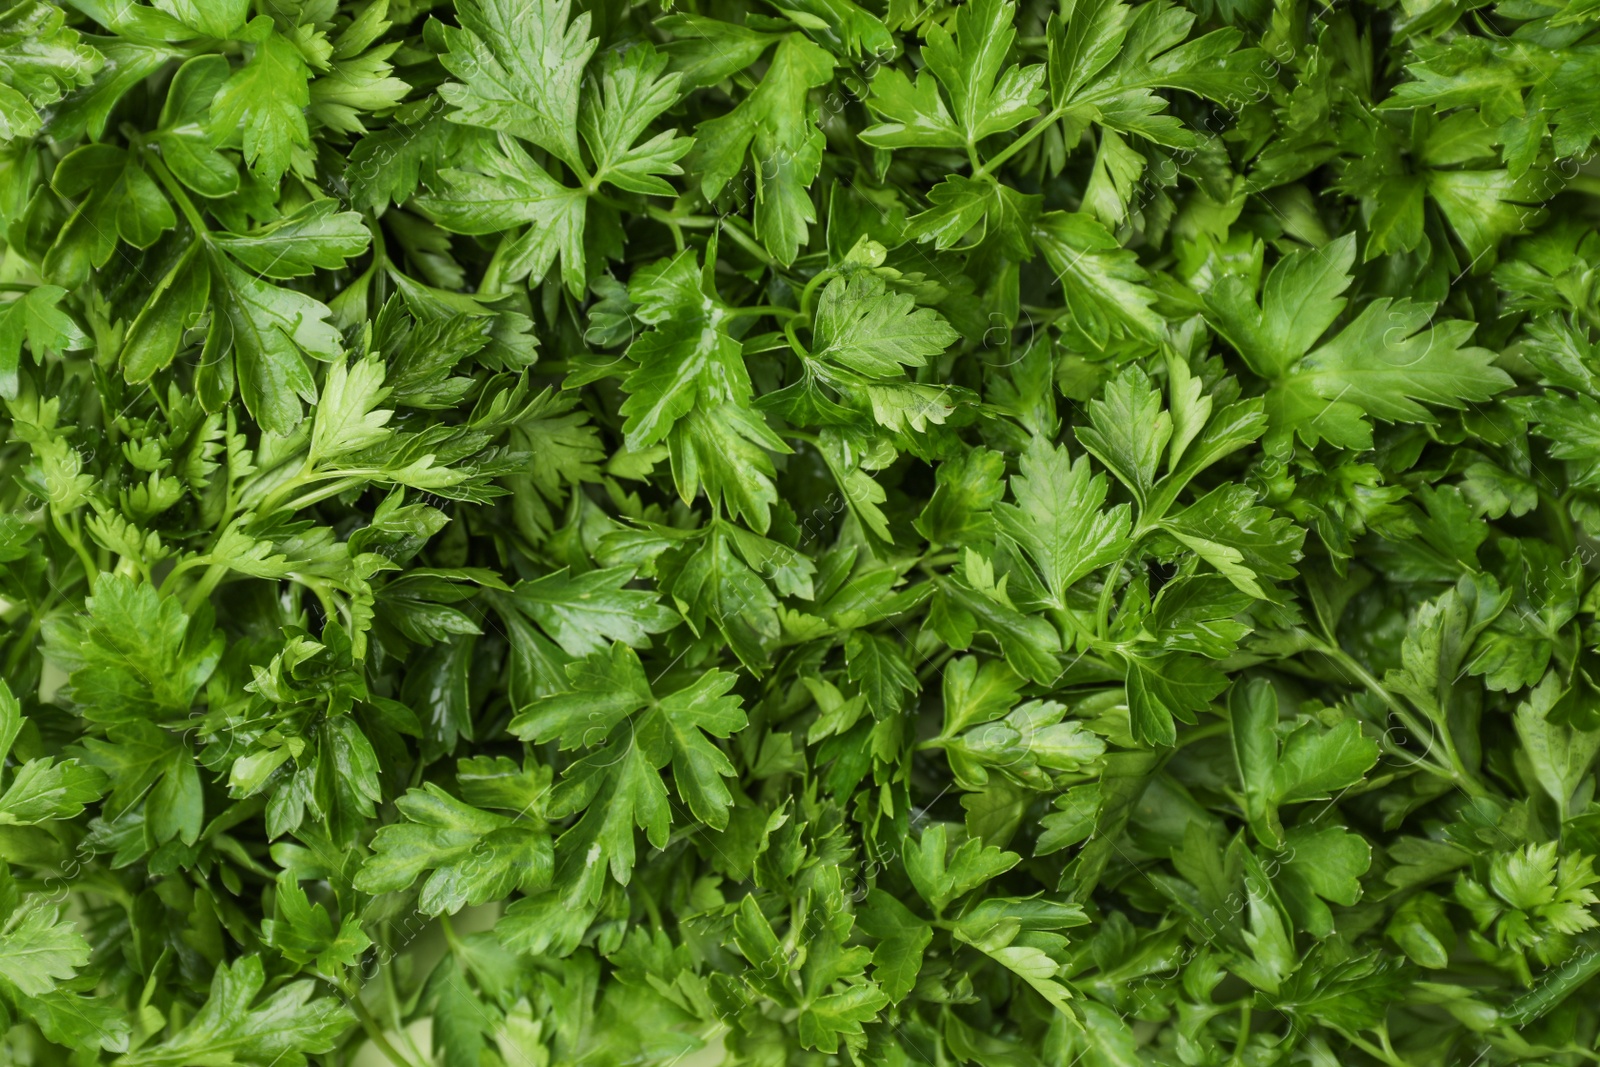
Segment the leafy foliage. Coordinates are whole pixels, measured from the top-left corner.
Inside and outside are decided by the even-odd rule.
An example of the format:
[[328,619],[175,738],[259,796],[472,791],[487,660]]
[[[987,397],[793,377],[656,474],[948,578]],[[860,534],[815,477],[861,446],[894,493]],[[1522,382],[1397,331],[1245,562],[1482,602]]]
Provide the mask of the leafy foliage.
[[42,1067],[465,1067],[790,1065],[1572,1067],[1600,1059],[1600,625],[1600,183],[1600,6],[1590,0],[1304,5],[1285,0],[676,0],[18,0],[0,5],[0,906],[0,1063]]

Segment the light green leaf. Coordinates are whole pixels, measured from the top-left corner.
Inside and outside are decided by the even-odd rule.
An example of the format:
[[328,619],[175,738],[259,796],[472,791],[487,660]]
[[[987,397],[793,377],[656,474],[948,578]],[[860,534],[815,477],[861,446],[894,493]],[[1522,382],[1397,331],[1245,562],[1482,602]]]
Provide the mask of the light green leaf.
[[305,112],[310,102],[308,65],[293,43],[274,31],[256,45],[253,57],[230,77],[211,104],[211,128],[220,131],[242,131],[244,159],[263,181],[275,185],[282,175],[300,162],[310,163],[311,140]]
[[[1091,473],[1086,455],[1070,461],[1067,450],[1035,436],[1019,461],[1019,474],[1010,480],[1014,502],[997,504],[994,510],[1000,529],[1029,555],[1057,607],[1064,607],[1067,589],[1090,573],[1116,560],[1125,546],[1129,529],[1128,507],[1121,504],[1106,510],[1107,485],[1103,475]],[[1117,446],[1106,440],[1107,451]]]
[[59,983],[72,979],[79,969],[88,964],[90,953],[88,944],[72,922],[58,920],[56,908],[34,896],[10,914],[0,927],[0,985],[28,996],[40,996],[54,991]]
[[525,138],[580,171],[582,167],[578,141],[580,95],[584,69],[598,44],[589,34],[591,16],[587,11],[572,17],[570,0],[463,0],[456,9],[461,28],[443,30],[448,47],[440,62],[460,80],[440,86],[440,97],[457,109],[448,116],[452,121],[488,128]]
[[882,279],[871,273],[859,273],[848,279],[836,278],[826,286],[816,309],[814,357],[833,361],[871,377],[894,377],[900,375],[902,366],[921,367],[957,340],[959,335],[931,308],[916,309],[910,294],[890,292]]
[[205,1005],[171,1038],[116,1059],[114,1067],[270,1067],[304,1067],[307,1055],[326,1053],[355,1021],[351,1013],[337,998],[315,996],[316,983],[309,979],[292,980],[258,1001],[266,977],[260,957],[251,955],[217,966]]
[[331,362],[343,351],[339,332],[327,321],[332,314],[326,305],[304,294],[257,279],[217,252],[210,253],[213,316],[222,320],[231,336],[240,394],[248,410],[264,428],[285,435],[303,418],[302,402],[316,402],[318,391],[305,357]]
[[511,593],[510,603],[534,622],[569,655],[580,657],[607,649],[617,640],[635,648],[651,648],[650,635],[665,632],[678,622],[677,615],[659,603],[655,592],[625,588],[634,577],[634,571],[626,566],[594,570],[573,577],[565,569],[538,579],[520,582]]
[[15,399],[18,392],[18,377],[22,345],[25,341],[39,363],[47,356],[88,347],[90,340],[67,313],[58,306],[68,291],[56,286],[40,285],[29,289],[19,298],[6,305],[0,313],[0,397]]
[[528,894],[549,885],[553,864],[552,841],[541,820],[533,816],[507,817],[464,804],[433,783],[409,791],[395,803],[407,821],[382,827],[374,839],[372,852],[354,881],[357,889],[371,894],[407,890],[423,872],[431,872],[423,885],[417,906],[427,915],[452,914],[464,907],[501,899],[516,889]]
[[702,191],[707,198],[715,198],[743,167],[747,152],[751,155],[755,184],[754,226],[762,242],[782,264],[791,264],[809,238],[809,225],[817,220],[809,189],[820,169],[825,138],[817,125],[817,108],[808,101],[809,90],[827,84],[835,64],[832,56],[797,33],[783,36],[759,85],[729,112],[703,122],[695,130],[696,145],[688,163],[691,170],[700,173]]
[[515,140],[501,136],[497,152],[485,151],[474,160],[475,172],[445,167],[438,172],[442,187],[416,199],[414,203],[449,231],[473,235],[501,233],[524,223],[532,223],[527,231],[512,239],[502,255],[504,276],[509,282],[528,277],[535,283],[541,281],[560,255],[563,281],[574,295],[581,295],[585,282],[585,256],[583,238],[587,214],[587,198],[583,190],[569,188],[554,180]]
[[220,233],[212,237],[213,243],[225,250],[248,269],[271,278],[284,279],[304,276],[318,269],[339,269],[348,260],[363,253],[372,239],[360,213],[338,210],[338,201],[329,198],[314,201],[266,226],[245,234]]

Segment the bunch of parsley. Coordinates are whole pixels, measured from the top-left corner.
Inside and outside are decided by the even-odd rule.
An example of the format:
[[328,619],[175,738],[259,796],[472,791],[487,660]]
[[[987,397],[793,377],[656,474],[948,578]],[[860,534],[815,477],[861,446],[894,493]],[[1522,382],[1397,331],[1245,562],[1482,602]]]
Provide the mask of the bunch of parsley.
[[0,1061],[25,1067],[553,1067],[570,1064],[1185,1067],[1574,1067],[1599,1061],[1600,445],[1600,12],[1595,0],[62,0],[0,0],[0,1046]]

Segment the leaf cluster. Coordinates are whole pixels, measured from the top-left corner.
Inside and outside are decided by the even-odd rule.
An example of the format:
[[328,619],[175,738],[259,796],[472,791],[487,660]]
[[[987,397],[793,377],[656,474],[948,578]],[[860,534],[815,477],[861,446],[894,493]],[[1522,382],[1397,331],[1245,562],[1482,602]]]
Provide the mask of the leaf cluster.
[[1600,799],[1600,200],[1600,6],[1588,0],[1310,5],[1294,0],[676,0],[4,0],[0,14],[0,1062],[39,1067],[461,1067],[794,1065],[1574,1067],[1600,1059]]

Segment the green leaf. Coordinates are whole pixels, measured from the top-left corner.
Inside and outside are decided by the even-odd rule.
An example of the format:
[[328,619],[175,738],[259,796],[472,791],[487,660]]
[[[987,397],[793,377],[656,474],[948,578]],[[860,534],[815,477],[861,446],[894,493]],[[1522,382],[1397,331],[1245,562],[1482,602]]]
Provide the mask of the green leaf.
[[1270,379],[1281,377],[1305,354],[1337,319],[1348,301],[1342,295],[1352,282],[1350,271],[1355,259],[1355,235],[1346,235],[1319,249],[1300,249],[1280,258],[1263,283],[1259,307],[1245,278],[1227,273],[1205,297],[1208,317],[1258,375]]
[[371,240],[361,215],[351,211],[340,212],[334,199],[313,200],[296,211],[266,226],[246,234],[217,234],[211,239],[247,269],[271,278],[284,279],[304,276],[318,269],[339,269],[348,260],[365,252]]
[[1005,63],[1015,37],[1015,5],[1004,0],[980,0],[957,11],[953,33],[936,24],[928,29],[923,58],[949,100],[948,108],[930,76],[921,73],[914,84],[893,67],[880,72],[873,80],[871,106],[885,121],[862,132],[863,141],[881,148],[928,147],[971,147],[988,136],[1009,130],[1038,115],[1037,105],[1043,98],[1044,66],[1038,65],[1023,68]]
[[59,921],[56,909],[39,898],[31,898],[23,906],[11,912],[0,928],[0,988],[34,997],[52,992],[62,983],[72,979],[79,969],[89,964],[90,947],[72,922]]
[[588,211],[585,191],[566,187],[550,176],[515,140],[501,136],[497,152],[483,152],[474,161],[475,171],[444,167],[439,172],[440,188],[416,199],[416,204],[449,231],[475,235],[501,233],[530,222],[530,228],[518,236],[507,236],[502,259],[506,279],[513,281],[528,277],[535,283],[542,281],[560,255],[562,280],[576,297],[584,290],[586,264],[583,239]]
[[672,770],[677,791],[695,817],[718,830],[726,827],[732,798],[723,778],[738,775],[733,764],[706,736],[725,738],[748,725],[739,697],[727,695],[738,679],[734,674],[711,670],[692,686],[663,697],[658,704],[660,720],[672,753]]
[[550,836],[537,816],[505,817],[466,804],[429,782],[421,790],[412,789],[395,802],[406,822],[384,826],[373,840],[373,855],[367,859],[355,880],[356,889],[372,894],[407,890],[424,872],[430,872],[423,884],[417,905],[425,915],[452,914],[464,907],[501,899],[515,889],[528,894],[549,885],[554,862]]
[[825,1052],[837,1052],[840,1035],[859,1035],[862,1031],[862,1024],[873,1020],[889,1002],[887,995],[873,984],[850,985],[845,990],[820,997],[810,1002],[799,1017],[799,1039],[803,1046]]
[[1172,415],[1163,408],[1161,396],[1143,370],[1133,367],[1108,383],[1101,397],[1090,403],[1089,412],[1090,426],[1077,429],[1078,440],[1129,488],[1142,505],[1154,486],[1158,469],[1172,437]]
[[630,447],[638,451],[661,442],[676,424],[699,405],[721,401],[743,406],[750,400],[752,388],[738,342],[727,331],[727,310],[705,283],[695,254],[687,251],[641,271],[629,285],[630,299],[639,306],[638,318],[657,327],[642,334],[628,349],[627,356],[638,366],[622,384],[629,395],[618,410],[628,418],[624,426]]
[[590,16],[587,12],[572,16],[570,0],[463,0],[458,9],[460,28],[445,28],[442,34],[448,48],[440,61],[458,80],[441,86],[440,97],[456,109],[448,116],[452,121],[500,131],[528,140],[574,168],[582,169],[578,140],[580,95],[584,70],[598,43],[589,35]]
[[1330,826],[1317,829],[1297,827],[1288,832],[1286,845],[1287,859],[1279,876],[1278,888],[1285,906],[1299,927],[1320,938],[1331,937],[1336,930],[1335,917],[1324,900],[1348,907],[1357,904],[1362,894],[1360,879],[1370,868],[1372,848],[1364,839],[1339,827]]
[[1167,110],[1166,101],[1155,93],[1160,89],[1180,89],[1217,102],[1247,100],[1259,87],[1259,75],[1272,61],[1257,49],[1238,49],[1242,34],[1233,28],[1221,29],[1186,41],[1196,16],[1172,3],[1152,2],[1131,7],[1116,0],[1090,0],[1051,18],[1048,28],[1050,93],[1058,113],[1064,114],[1075,131],[1092,122],[1165,145],[1180,147],[1194,144],[1194,134]]
[[13,745],[23,726],[23,718],[20,704],[5,681],[0,678],[0,761],[10,754]]
[[109,724],[187,719],[196,695],[215,669],[222,654],[222,640],[203,617],[190,618],[174,598],[161,598],[153,587],[123,576],[107,574],[98,584],[94,596],[86,600],[87,614],[83,619],[62,620],[50,629],[48,638],[51,657],[70,673],[63,696],[94,721]]
[[99,800],[105,791],[105,776],[96,768],[71,760],[59,762],[48,759],[33,759],[21,764],[13,774],[9,785],[0,797],[0,825],[31,825],[49,820],[71,818],[79,814],[87,804]]
[[294,44],[274,31],[254,46],[254,55],[230,77],[211,103],[212,128],[227,131],[240,130],[245,161],[263,182],[275,185],[285,172],[309,162],[311,139],[305,111],[311,100],[308,83],[310,69]]
[[1062,672],[1058,657],[1061,650],[1060,636],[1054,627],[1041,618],[1019,612],[1006,591],[1007,578],[995,583],[992,568],[968,548],[965,582],[954,578],[939,583],[940,597],[936,602],[940,610],[941,636],[955,648],[969,648],[974,631],[986,632],[994,637],[1010,665],[1020,674],[1044,685],[1054,684]]
[[992,508],[1004,494],[1002,478],[1006,462],[1000,453],[981,448],[976,448],[939,465],[936,474],[938,485],[914,525],[917,531],[934,543],[963,543],[981,538],[993,528]]
[[176,356],[186,330],[196,326],[206,311],[211,288],[211,272],[200,257],[200,244],[195,244],[178,260],[152,291],[150,299],[131,324],[121,352],[121,359],[125,378],[130,384],[148,381],[154,374],[170,365]]
[[935,823],[925,830],[914,848],[908,848],[905,855],[906,872],[921,897],[939,914],[953,901],[1016,865],[1021,860],[1018,855],[969,839],[950,852],[944,823]]
[[[1063,965],[1052,954],[1038,945],[1025,943],[1003,943],[1002,938],[1010,931],[1003,927],[971,942],[981,951],[1021,979],[1063,1015],[1072,1014],[1068,1004],[1071,994],[1067,987],[1057,979]],[[1023,939],[1030,939],[1025,933]],[[1057,937],[1055,941],[1065,941]]]
[[701,174],[701,190],[708,199],[717,197],[742,168],[749,152],[754,180],[754,224],[756,234],[771,254],[784,264],[792,263],[809,237],[809,225],[817,221],[809,190],[821,167],[824,138],[817,124],[818,110],[808,99],[809,90],[827,84],[835,64],[832,57],[797,33],[783,36],[759,85],[729,112],[699,123],[695,131],[695,148],[688,161],[689,170]]
[[1400,651],[1401,667],[1385,674],[1384,682],[1389,688],[1408,697],[1426,717],[1445,729],[1451,712],[1456,705],[1455,681],[1477,636],[1497,618],[1510,602],[1510,592],[1498,589],[1492,578],[1464,576],[1438,597],[1419,606],[1408,621]]
[[1558,676],[1551,672],[1516,709],[1514,719],[1516,731],[1539,784],[1563,814],[1568,810],[1576,790],[1586,775],[1600,749],[1600,730],[1577,728],[1574,724],[1551,721],[1564,697]]
[[241,0],[220,0],[214,3],[202,4],[195,0],[155,0],[154,6],[166,12],[185,25],[193,28],[208,36],[226,39],[243,26],[248,15],[249,5]]
[[67,291],[56,286],[42,285],[31,288],[0,311],[0,397],[15,399],[18,393],[18,377],[22,344],[27,343],[37,362],[43,362],[46,356],[89,347],[90,341],[69,315],[58,306]]
[[619,641],[637,648],[650,648],[650,635],[665,632],[677,623],[677,615],[657,602],[656,594],[642,590],[624,588],[634,577],[632,569],[619,566],[572,576],[565,569],[535,580],[521,582],[513,589],[510,602],[536,624],[570,656],[581,657],[610,648],[611,642]]
[[1378,759],[1377,743],[1363,735],[1358,724],[1351,720],[1344,720],[1331,729],[1323,730],[1307,723],[1288,735],[1278,763],[1273,769],[1273,792],[1279,804],[1325,799],[1359,781]]
[[116,1067],[175,1067],[198,1064],[304,1067],[307,1055],[325,1053],[334,1047],[337,1037],[354,1021],[350,1012],[336,998],[315,996],[315,983],[309,979],[292,981],[258,1000],[266,978],[260,956],[244,956],[232,964],[219,964],[210,987],[210,996],[201,1010],[168,1040],[118,1058]]
[[861,915],[861,926],[868,934],[880,940],[873,954],[874,971],[873,977],[891,1003],[899,1003],[912,989],[924,960],[924,952],[932,940],[933,930],[895,898],[880,889],[873,889],[869,895],[866,908]]
[[224,197],[241,187],[237,164],[219,148],[229,130],[212,130],[210,120],[212,102],[228,80],[232,70],[225,56],[201,55],[187,60],[173,77],[161,114],[161,129],[155,140],[161,146],[162,160],[181,183],[204,196]]
[[5,48],[5,58],[0,61],[0,143],[35,136],[44,124],[39,110],[57,102],[70,91],[87,85],[104,64],[104,56],[82,40],[78,31],[64,25],[65,15],[61,9],[45,3],[25,3],[14,6],[0,17],[0,42]]
[[1270,580],[1293,578],[1305,533],[1289,519],[1274,515],[1270,508],[1257,506],[1255,495],[1244,485],[1226,485],[1210,492],[1183,511],[1165,520],[1162,526],[1181,543],[1213,566],[1239,590],[1257,599],[1275,600],[1280,598]]
[[266,941],[295,963],[313,963],[323,972],[333,972],[336,968],[354,966],[371,943],[354,916],[346,916],[336,928],[326,908],[320,903],[312,904],[298,882],[286,874],[279,878],[275,894],[277,918],[263,920],[262,929]]
[[845,652],[848,678],[857,684],[869,710],[879,719],[890,718],[900,713],[907,694],[914,694],[920,687],[915,674],[895,644],[882,638],[856,630],[846,639]]
[[1429,424],[1437,420],[1424,404],[1453,409],[1488,400],[1512,382],[1507,374],[1493,365],[1494,353],[1484,348],[1462,347],[1475,329],[1471,323],[1453,320],[1428,327],[1434,306],[1384,298],[1371,302],[1349,326],[1309,355],[1268,396],[1268,411],[1279,433],[1291,428],[1311,445],[1323,437],[1342,448],[1366,449],[1372,444],[1371,420]]
[[[1086,455],[1070,461],[1067,450],[1035,436],[1019,461],[1019,474],[1010,479],[1014,504],[1000,503],[994,509],[1000,529],[1026,552],[1058,607],[1065,607],[1067,590],[1085,576],[1115,561],[1127,544],[1129,522],[1127,505],[1105,508],[1107,489],[1105,476],[1091,473]],[[1120,446],[1104,441],[1107,451]]]
[[676,189],[662,176],[675,176],[683,172],[677,161],[693,147],[693,141],[669,129],[641,143],[636,143],[650,124],[678,100],[681,74],[663,74],[669,60],[645,43],[622,52],[608,51],[601,59],[598,94],[586,94],[578,125],[595,164],[595,181],[607,181],[621,189],[644,195],[676,196]]
[[914,300],[909,294],[889,292],[883,280],[874,274],[858,273],[848,279],[836,278],[827,285],[817,306],[814,328],[814,357],[828,359],[870,377],[894,377],[901,373],[901,366],[918,367],[926,365],[928,358],[942,353],[959,335],[931,308],[914,309]]
[[1357,721],[1347,719],[1328,729],[1306,722],[1281,737],[1278,699],[1270,684],[1258,678],[1235,690],[1229,704],[1234,753],[1243,788],[1246,812],[1256,837],[1271,848],[1282,848],[1285,840],[1278,812],[1282,805],[1332,798],[1360,782],[1379,759],[1379,747],[1371,738],[1364,736]]
[[583,810],[583,817],[560,838],[557,850],[566,858],[557,872],[563,879],[585,879],[603,856],[616,880],[626,886],[635,863],[634,825],[646,831],[652,846],[663,848],[671,823],[670,800],[657,771],[671,765],[678,795],[695,817],[716,828],[726,827],[732,797],[722,779],[736,774],[733,764],[705,735],[724,738],[746,726],[740,699],[727,695],[737,678],[722,671],[707,672],[696,682],[657,699],[635,652],[620,642],[568,666],[571,689],[537,702],[511,720],[511,731],[537,743],[559,738],[562,748],[589,747],[592,753],[573,763],[550,797],[549,812],[553,820]]
[[1156,296],[1147,285],[1149,276],[1132,252],[1126,251],[1100,223],[1087,214],[1054,211],[1040,217],[1033,232],[1040,251],[1062,286],[1062,296],[1076,326],[1096,345],[1104,347],[1115,335],[1154,340],[1164,332],[1166,322],[1151,308]]
[[1179,654],[1153,656],[1133,655],[1127,657],[1126,691],[1132,736],[1144,744],[1171,746],[1177,741],[1174,719],[1192,724],[1197,722],[1195,713],[1205,709],[1226,686],[1226,678],[1196,657]]
[[738,555],[730,538],[717,529],[704,539],[665,585],[684,617],[697,633],[704,635],[714,629],[719,631],[733,653],[748,670],[760,673],[767,659],[767,644],[779,637],[778,599],[757,573]]
[[332,313],[326,305],[301,293],[259,280],[219,253],[210,253],[211,295],[216,307],[213,330],[224,327],[232,340],[233,359],[242,398],[247,409],[264,428],[286,435],[303,417],[302,401],[315,402],[319,392],[305,357],[330,362],[343,352],[338,331],[328,321]]
[[617,723],[630,714],[650,704],[654,697],[637,655],[625,644],[616,643],[567,667],[570,689],[540,701],[520,712],[512,722],[512,731],[541,743],[558,738],[563,749],[595,745]]
[[939,742],[949,760],[958,784],[974,791],[989,785],[991,773],[1034,789],[1052,789],[1054,773],[1079,773],[1095,765],[1105,751],[1105,743],[1077,721],[1062,722],[1068,708],[1059,702],[1034,700],[1023,704],[1000,719],[953,736],[941,734]]
[[941,736],[952,737],[966,729],[998,718],[1013,706],[1024,683],[1004,662],[964,656],[952,660],[943,675],[944,725]]

